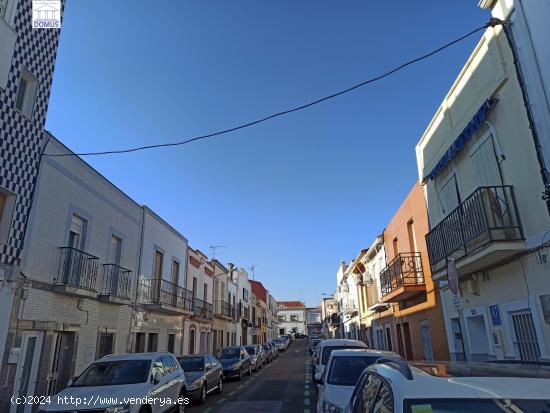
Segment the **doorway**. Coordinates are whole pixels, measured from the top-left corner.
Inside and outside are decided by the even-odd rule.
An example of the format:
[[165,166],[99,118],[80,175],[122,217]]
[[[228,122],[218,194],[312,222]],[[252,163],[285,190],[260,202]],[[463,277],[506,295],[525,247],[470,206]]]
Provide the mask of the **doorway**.
[[190,329],[189,346],[189,354],[194,354],[195,352],[195,344],[196,336],[195,329]]
[[408,322],[404,322],[406,323],[403,323],[404,336],[405,350],[405,358],[408,359],[414,359],[412,347],[411,336],[410,327]]
[[56,332],[53,339],[54,347],[50,371],[48,375],[47,395],[53,395],[65,388],[68,382],[73,376],[74,369],[73,360],[74,352],[76,344],[76,333],[72,332]]
[[487,334],[485,320],[483,315],[477,315],[475,316],[467,317],[466,322],[468,330],[468,335],[470,347],[470,353],[473,355],[478,355],[478,357],[483,357],[485,360],[489,353],[489,342]]
[[[18,397],[34,396],[37,377],[37,372],[41,354],[43,334],[42,332],[23,332],[21,350],[16,371],[14,391],[14,395]],[[10,413],[30,413],[33,406],[32,404],[12,404]]]

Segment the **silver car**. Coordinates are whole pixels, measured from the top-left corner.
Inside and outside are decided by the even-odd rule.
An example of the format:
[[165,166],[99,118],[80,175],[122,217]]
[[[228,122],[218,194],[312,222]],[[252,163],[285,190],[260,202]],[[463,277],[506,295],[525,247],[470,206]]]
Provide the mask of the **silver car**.
[[187,393],[190,398],[201,403],[205,403],[207,395],[214,391],[220,394],[223,390],[223,368],[221,363],[212,354],[197,354],[178,357],[178,361],[183,369],[185,375],[187,386]]
[[244,347],[247,352],[251,357],[251,364],[253,371],[257,371],[262,368],[263,362],[262,350],[260,345],[259,344],[256,344],[252,345],[248,345],[244,346]]

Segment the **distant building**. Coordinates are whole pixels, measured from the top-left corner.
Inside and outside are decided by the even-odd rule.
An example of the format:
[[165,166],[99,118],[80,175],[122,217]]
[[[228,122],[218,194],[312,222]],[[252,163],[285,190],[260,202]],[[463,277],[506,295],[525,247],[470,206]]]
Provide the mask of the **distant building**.
[[236,302],[237,286],[235,282],[231,280],[229,269],[216,260],[213,260],[214,268],[214,295],[213,299],[214,311],[213,350],[215,352],[224,347],[228,346],[235,345],[237,330],[237,316],[235,302]]
[[323,334],[322,312],[321,307],[316,307],[306,308],[306,334],[309,336],[319,336]]
[[304,303],[300,301],[279,301],[277,313],[278,321],[279,336],[290,333],[297,333],[306,334],[306,308]]

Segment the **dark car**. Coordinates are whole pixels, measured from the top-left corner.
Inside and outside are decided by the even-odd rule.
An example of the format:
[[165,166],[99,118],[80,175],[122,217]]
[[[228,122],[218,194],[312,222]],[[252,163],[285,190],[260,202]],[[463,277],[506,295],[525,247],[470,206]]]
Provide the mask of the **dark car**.
[[187,385],[187,392],[189,397],[201,403],[205,402],[207,394],[213,391],[221,393],[223,389],[223,368],[221,363],[212,354],[198,354],[179,357],[177,358],[184,371]]
[[317,346],[322,340],[318,338],[315,338],[310,340],[310,354],[314,355],[313,354],[315,351],[315,349]]
[[237,346],[233,347],[227,347],[222,349],[218,354],[218,359],[221,363],[223,367],[224,377],[226,378],[236,378],[240,380],[246,374],[251,375],[252,371],[251,358],[243,346]]

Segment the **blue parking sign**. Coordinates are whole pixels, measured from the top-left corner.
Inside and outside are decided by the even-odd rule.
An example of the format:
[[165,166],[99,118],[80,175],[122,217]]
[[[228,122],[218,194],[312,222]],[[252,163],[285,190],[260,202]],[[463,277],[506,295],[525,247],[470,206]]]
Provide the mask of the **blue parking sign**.
[[493,326],[499,326],[501,325],[501,321],[499,309],[498,305],[492,305],[491,304],[490,309],[491,318]]

